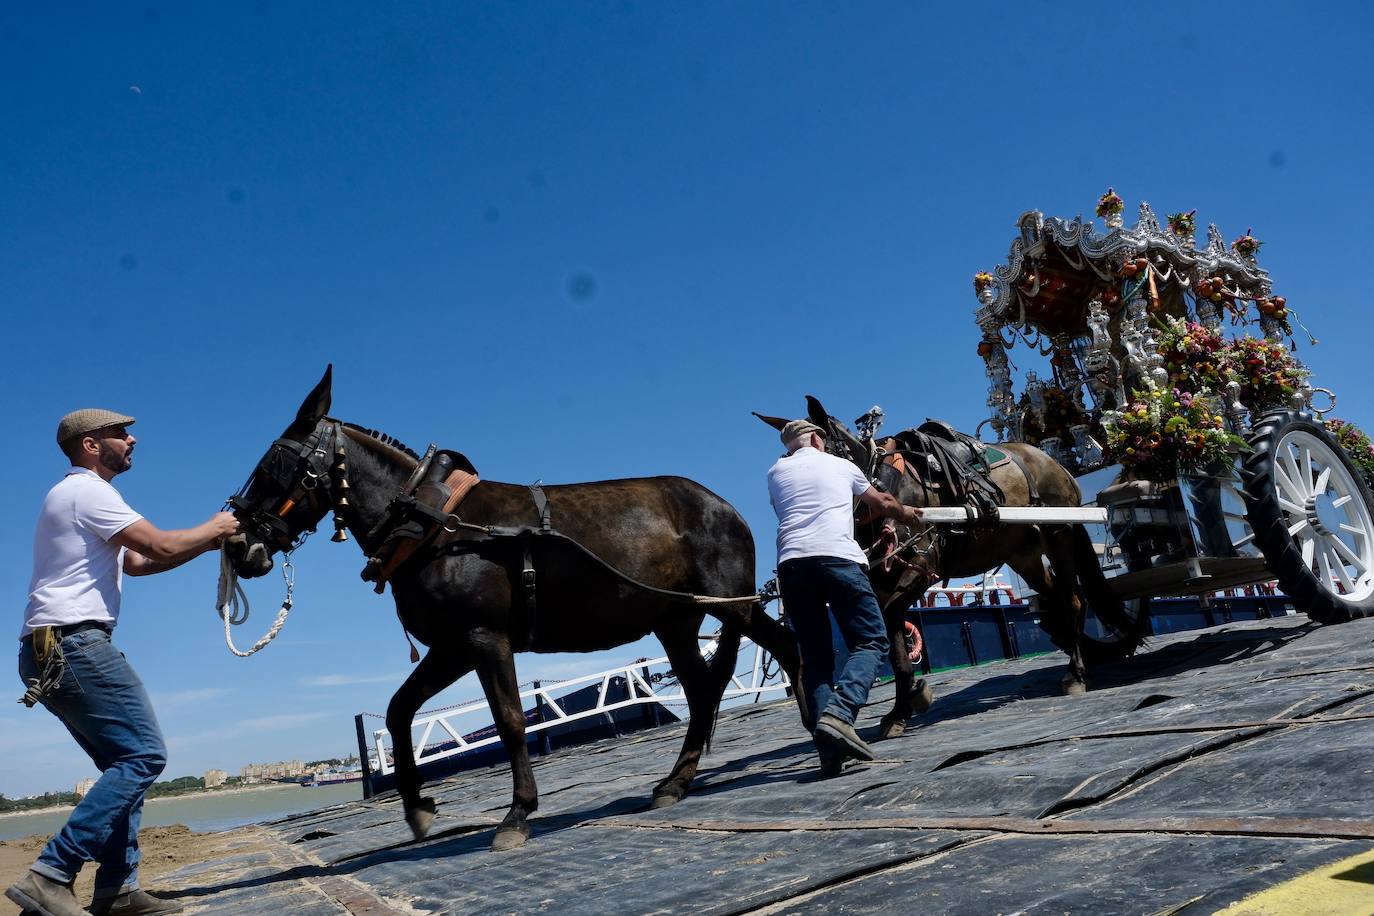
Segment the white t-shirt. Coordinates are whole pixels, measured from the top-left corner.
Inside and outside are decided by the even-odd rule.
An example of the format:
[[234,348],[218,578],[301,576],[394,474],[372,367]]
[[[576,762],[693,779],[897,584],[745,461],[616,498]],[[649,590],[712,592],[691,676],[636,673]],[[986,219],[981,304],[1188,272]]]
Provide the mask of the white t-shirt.
[[114,625],[120,612],[123,549],[108,540],[143,517],[127,505],[113,486],[89,469],[72,467],[65,478],[49,491],[40,510],[34,541],[34,564],[21,639],[38,626],[67,626],[86,621],[99,621]]
[[808,446],[778,460],[767,473],[770,499],[779,521],[777,538],[778,562],[801,557],[824,556],[846,559],[867,566],[867,558],[853,537],[853,498],[869,489],[870,481],[853,463]]

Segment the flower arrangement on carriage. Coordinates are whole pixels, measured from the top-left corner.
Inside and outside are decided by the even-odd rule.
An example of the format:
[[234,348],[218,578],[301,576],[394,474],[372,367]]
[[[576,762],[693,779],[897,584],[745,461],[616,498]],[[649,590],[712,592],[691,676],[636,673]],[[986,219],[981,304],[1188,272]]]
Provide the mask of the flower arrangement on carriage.
[[[1127,526],[1153,524],[1154,530],[1134,529],[1133,556],[1120,580],[1124,597],[1206,591],[1274,576],[1316,620],[1338,620],[1374,612],[1374,502],[1367,481],[1374,481],[1374,443],[1347,422],[1322,419],[1336,400],[1330,391],[1312,386],[1310,371],[1297,356],[1298,335],[1317,343],[1257,261],[1263,243],[1248,229],[1228,245],[1215,224],[1197,241],[1197,210],[1174,211],[1162,224],[1144,201],[1134,226],[1123,223],[1124,200],[1110,187],[1094,209],[1108,228],[1103,234],[1094,220],[1048,218],[1034,210],[1023,215],[1005,263],[974,277],[981,356],[989,379],[988,416],[984,423],[998,439],[1035,443],[1078,477],[1088,499],[1122,501],[1105,537],[1104,556],[1118,548]],[[1049,364],[1024,370],[1024,384],[1014,384],[1011,353],[1025,348]],[[1160,571],[1177,563],[1176,582]],[[1318,394],[1331,403],[1313,407]]]

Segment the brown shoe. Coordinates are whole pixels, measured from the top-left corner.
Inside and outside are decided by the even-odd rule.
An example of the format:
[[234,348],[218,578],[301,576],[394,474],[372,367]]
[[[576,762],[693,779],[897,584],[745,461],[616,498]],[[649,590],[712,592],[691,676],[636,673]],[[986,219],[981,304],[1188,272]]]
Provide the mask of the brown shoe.
[[158,916],[182,912],[184,907],[181,903],[162,899],[139,889],[113,897],[92,902],[89,911],[94,916],[147,916]]
[[873,751],[858,735],[851,724],[845,722],[834,715],[827,713],[821,715],[816,726],[814,738],[819,748],[827,748],[842,752],[844,756],[869,761],[875,758]]
[[33,871],[29,872],[5,892],[7,897],[23,909],[46,916],[86,916],[86,912],[78,903],[72,891],[71,885],[59,882]]
[[820,766],[820,775],[824,780],[841,775],[846,758],[846,754],[830,746],[826,741],[817,742],[817,748]]

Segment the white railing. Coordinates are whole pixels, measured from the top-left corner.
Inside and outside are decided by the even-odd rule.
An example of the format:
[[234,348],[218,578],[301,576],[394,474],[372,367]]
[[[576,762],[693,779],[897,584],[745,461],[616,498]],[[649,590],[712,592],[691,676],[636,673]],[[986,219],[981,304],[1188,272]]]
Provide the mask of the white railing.
[[[666,657],[635,662],[600,672],[544,685],[538,683],[520,693],[522,710],[532,700],[545,710],[545,720],[526,724],[526,734],[536,733],[555,726],[603,715],[632,706],[650,704],[686,704],[685,694],[675,679],[663,677],[671,667]],[[478,699],[450,709],[418,717],[412,722],[412,736],[419,731],[413,747],[416,763],[421,765],[498,743],[500,739],[496,734],[477,740],[468,740],[454,722],[460,718],[489,711],[487,700]],[[780,694],[790,685],[782,670],[765,671],[765,651],[746,638],[741,644],[740,655],[746,658],[752,648],[752,666],[747,670],[733,673],[722,700]],[[567,713],[555,698],[600,682],[597,701],[589,710]],[[372,733],[379,775],[390,774],[394,769],[391,752],[387,744],[390,734],[385,727]],[[607,700],[616,679],[623,680],[627,696],[619,700]],[[702,656],[710,661],[718,643],[713,639],[701,648]]]

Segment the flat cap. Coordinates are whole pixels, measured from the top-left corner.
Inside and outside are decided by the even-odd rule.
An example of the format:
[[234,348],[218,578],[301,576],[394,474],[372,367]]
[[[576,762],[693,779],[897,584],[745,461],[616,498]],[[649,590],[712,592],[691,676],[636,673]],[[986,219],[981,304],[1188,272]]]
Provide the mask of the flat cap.
[[781,441],[786,444],[797,437],[812,433],[820,434],[824,438],[827,431],[806,419],[795,419],[787,423],[782,429],[780,435]]
[[59,423],[56,436],[57,442],[61,444],[72,438],[90,433],[97,430],[120,425],[127,426],[135,422],[134,418],[105,409],[95,408],[84,408],[69,413],[63,417]]

